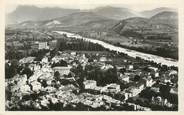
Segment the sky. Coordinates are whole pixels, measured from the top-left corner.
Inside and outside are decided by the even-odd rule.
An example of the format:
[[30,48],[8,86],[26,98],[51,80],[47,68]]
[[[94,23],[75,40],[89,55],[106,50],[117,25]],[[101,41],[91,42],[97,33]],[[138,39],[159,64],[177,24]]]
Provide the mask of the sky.
[[134,10],[137,11],[149,10],[160,7],[166,7],[177,8],[176,2],[177,0],[174,3],[173,0],[163,0],[166,2],[162,2],[158,0],[7,0],[6,9],[6,13],[9,13],[15,10],[17,6],[22,5],[33,5],[39,7],[59,7],[63,8],[80,9],[91,9],[96,7],[105,6],[113,6],[129,8]]

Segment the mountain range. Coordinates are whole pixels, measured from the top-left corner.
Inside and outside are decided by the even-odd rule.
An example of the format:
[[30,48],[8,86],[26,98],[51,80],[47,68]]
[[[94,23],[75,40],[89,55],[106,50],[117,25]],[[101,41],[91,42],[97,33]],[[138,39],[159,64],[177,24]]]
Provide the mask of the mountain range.
[[104,17],[109,18],[116,20],[126,19],[127,18],[134,17],[139,15],[139,13],[127,8],[114,7],[110,6],[107,6],[103,7],[98,7],[92,10],[90,10],[96,14],[100,15]]
[[109,19],[118,20],[126,19],[132,17],[142,17],[149,18],[161,12],[166,11],[176,11],[175,9],[169,8],[164,7],[158,8],[151,10],[139,12],[137,12],[131,9],[127,8],[116,7],[110,6],[99,7],[92,9],[87,10],[73,9],[68,9],[56,7],[45,7],[41,8],[36,6],[22,5],[21,5],[17,7],[13,12],[6,14],[6,22],[7,24],[11,24],[20,23],[26,21],[36,21],[51,20],[51,19],[63,17],[71,14],[83,12],[89,12]]
[[116,20],[108,18],[98,15],[93,12],[76,12],[78,13],[73,13],[66,16],[61,17],[47,20],[41,21],[25,21],[21,23],[15,25],[16,27],[23,28],[56,28],[64,28],[79,29],[86,30],[93,29],[98,30],[96,29],[101,29],[101,30],[106,28],[113,27],[117,22]]
[[119,34],[123,34],[128,32],[126,31],[132,32],[139,33],[143,34],[141,33],[170,33],[177,32],[178,23],[178,14],[175,12],[167,11],[163,11],[165,12],[161,12],[149,18],[145,18],[139,17],[130,18],[123,20],[119,21],[113,28],[113,30],[117,32]]
[[149,18],[159,13],[167,11],[176,12],[177,12],[177,10],[172,8],[164,7],[159,7],[161,8],[157,8],[150,10],[148,10],[140,12],[141,15],[145,17]]
[[57,7],[49,8],[51,7],[42,8],[35,6],[23,5],[18,6],[13,12],[7,14],[6,17],[6,23],[9,24],[20,23],[24,21],[38,21],[52,19],[58,17],[67,16],[65,15],[71,14],[75,12],[79,12],[81,10],[77,9],[66,9]]
[[[28,28],[33,28],[37,27],[42,28],[66,28],[84,30],[112,30],[120,34],[127,31],[128,30],[142,30],[148,30],[151,32],[170,32],[177,31],[177,26],[178,19],[176,10],[169,8],[164,7],[158,8],[152,10],[140,12],[136,12],[130,9],[126,8],[114,7],[110,6],[98,7],[94,9],[86,10],[73,9],[53,8],[41,8],[34,6],[20,6],[16,8],[16,10],[11,13],[7,15],[7,18],[13,20],[10,22],[21,22],[17,24],[16,23],[15,27]],[[8,20],[7,23],[9,22]]]

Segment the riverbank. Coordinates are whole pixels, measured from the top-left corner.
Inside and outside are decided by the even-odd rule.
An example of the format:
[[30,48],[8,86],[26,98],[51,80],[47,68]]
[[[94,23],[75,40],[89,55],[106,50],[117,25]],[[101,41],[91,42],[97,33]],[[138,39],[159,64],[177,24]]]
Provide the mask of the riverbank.
[[115,51],[127,54],[128,56],[136,58],[137,57],[138,57],[145,60],[152,61],[159,64],[159,63],[163,65],[172,66],[173,66],[177,67],[178,65],[178,61],[173,59],[161,57],[162,56],[151,55],[153,54],[144,53],[128,49],[116,46],[113,45],[102,41],[90,38],[87,38],[74,33],[67,32],[63,31],[53,31],[58,33],[61,34],[65,34],[69,37],[73,37],[77,39],[83,39],[89,41],[93,43],[96,43],[102,45],[103,47],[113,51]]

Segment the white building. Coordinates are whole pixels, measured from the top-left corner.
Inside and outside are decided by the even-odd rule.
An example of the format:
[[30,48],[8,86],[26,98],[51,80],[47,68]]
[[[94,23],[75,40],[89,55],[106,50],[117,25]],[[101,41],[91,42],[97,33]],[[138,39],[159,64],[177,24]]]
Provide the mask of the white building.
[[69,65],[68,67],[58,66],[59,67],[55,67],[53,68],[54,72],[58,71],[62,77],[63,74],[64,75],[68,75],[70,72],[71,67]]
[[101,68],[101,70],[106,70],[114,68],[112,65],[108,64],[104,64]]
[[102,57],[98,60],[101,62],[103,62],[107,61],[107,58],[103,56],[104,57]]
[[155,82],[151,77],[151,76],[146,77],[148,78],[144,78],[146,82],[146,87],[151,87]]
[[159,76],[159,72],[155,72],[155,77],[158,78]]
[[51,50],[52,49],[56,48],[57,44],[57,40],[53,40],[49,42],[49,46]]
[[123,82],[129,83],[129,76],[128,75],[124,75],[121,73],[120,72],[120,77]]
[[158,71],[158,68],[150,66],[149,69],[155,72]]
[[92,80],[87,80],[83,82],[83,83],[85,87],[85,89],[95,89],[95,88],[97,85],[96,81]]
[[133,86],[134,87],[130,87],[128,88],[126,93],[129,93],[127,94],[129,99],[130,96],[131,97],[138,95],[140,92],[141,91],[137,88]]
[[102,88],[102,92],[112,92],[116,93],[121,91],[120,86],[120,85],[113,83],[114,84],[109,84]]
[[76,56],[77,53],[75,52],[71,52],[72,57],[73,56]]
[[48,57],[44,57],[41,62],[44,63],[48,63]]
[[133,65],[129,65],[128,68],[129,70],[133,70],[134,66]]
[[34,61],[35,57],[26,57],[28,58],[23,58],[19,60],[19,63],[32,63]]
[[49,49],[49,45],[48,47],[47,42],[40,42],[38,43],[39,45],[38,49]]

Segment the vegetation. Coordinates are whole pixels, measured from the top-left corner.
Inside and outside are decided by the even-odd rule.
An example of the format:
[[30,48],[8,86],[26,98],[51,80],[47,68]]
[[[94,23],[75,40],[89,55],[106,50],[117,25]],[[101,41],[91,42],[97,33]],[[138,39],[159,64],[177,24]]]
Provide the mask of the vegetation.
[[66,39],[62,39],[58,41],[59,50],[61,51],[66,50],[74,50],[81,51],[79,50],[88,51],[102,51],[106,49],[101,46],[102,45],[92,43],[88,41],[86,41],[82,39],[73,39],[71,38],[70,40]]
[[178,59],[178,50],[177,49],[173,49],[168,47],[163,47],[157,48],[154,50],[150,48],[146,48],[138,47],[140,48],[127,46],[122,45],[119,43],[115,44],[115,45],[129,49],[138,51],[151,54],[160,56],[168,58]]

